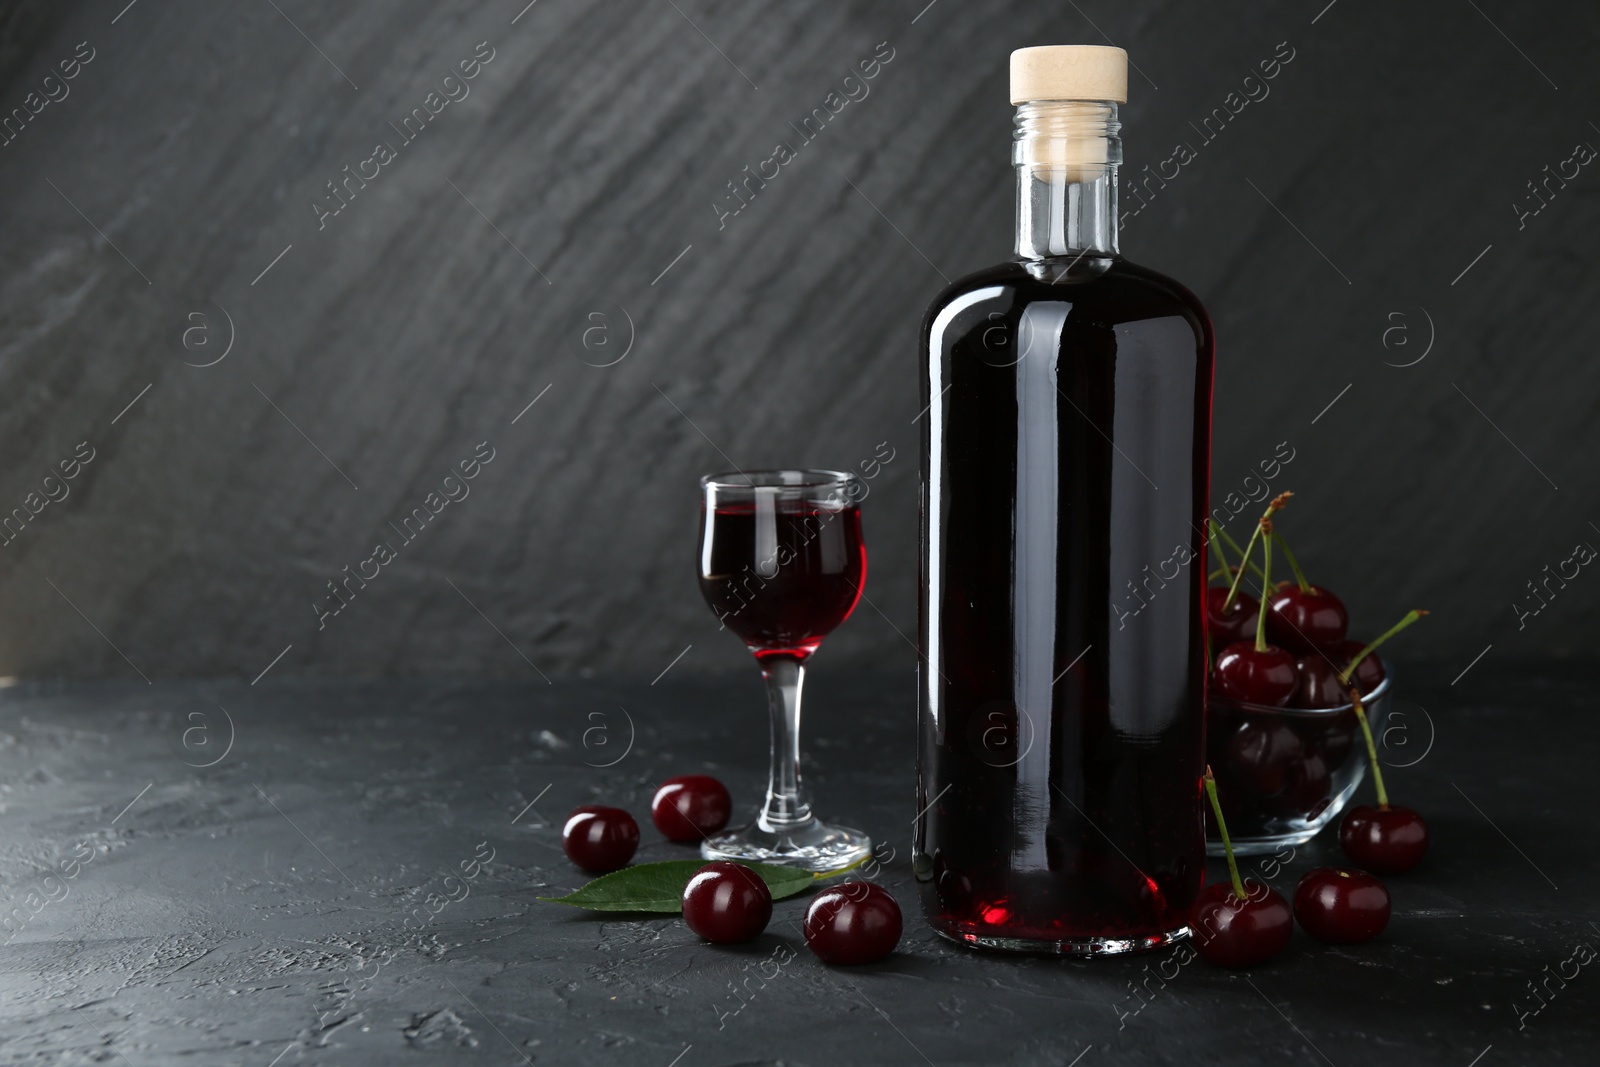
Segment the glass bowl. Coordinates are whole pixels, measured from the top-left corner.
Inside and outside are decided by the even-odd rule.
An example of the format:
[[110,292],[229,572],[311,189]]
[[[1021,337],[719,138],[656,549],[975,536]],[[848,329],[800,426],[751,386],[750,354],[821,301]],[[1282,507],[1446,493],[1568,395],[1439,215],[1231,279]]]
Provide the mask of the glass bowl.
[[[1268,853],[1308,841],[1339,814],[1365,776],[1369,753],[1352,705],[1316,710],[1261,706],[1212,695],[1208,698],[1206,751],[1235,854],[1246,855]],[[1392,680],[1387,677],[1362,701],[1373,735],[1381,737]],[[1208,805],[1206,813],[1207,854],[1223,856],[1223,846]]]

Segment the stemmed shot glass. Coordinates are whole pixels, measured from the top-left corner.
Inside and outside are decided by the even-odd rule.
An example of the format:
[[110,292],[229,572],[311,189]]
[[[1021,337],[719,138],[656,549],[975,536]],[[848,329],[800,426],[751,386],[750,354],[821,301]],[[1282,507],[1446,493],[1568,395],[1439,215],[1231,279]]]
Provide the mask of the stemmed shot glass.
[[814,816],[801,780],[799,735],[805,663],[828,633],[850,616],[862,594],[866,570],[859,502],[865,496],[866,484],[851,473],[824,470],[764,470],[703,476],[699,574],[701,593],[724,626],[744,641],[758,662],[767,685],[771,725],[771,772],[765,801],[754,823],[711,836],[701,846],[707,859],[763,862],[818,871],[841,870],[868,856],[872,841],[859,830],[825,824]]

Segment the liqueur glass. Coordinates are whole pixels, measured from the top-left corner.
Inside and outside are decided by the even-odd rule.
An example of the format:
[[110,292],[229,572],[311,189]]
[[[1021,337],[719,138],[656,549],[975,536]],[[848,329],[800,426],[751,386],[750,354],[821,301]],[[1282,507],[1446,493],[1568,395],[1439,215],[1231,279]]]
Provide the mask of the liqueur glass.
[[824,470],[763,470],[709,475],[701,479],[702,506],[698,570],[701,592],[725,628],[743,640],[758,662],[766,683],[771,721],[771,768],[766,798],[753,824],[709,836],[701,846],[707,859],[770,863],[821,872],[849,867],[869,854],[872,842],[863,832],[822,822],[813,813],[800,773],[799,733],[805,664],[827,634],[849,617],[861,597],[866,571],[859,502],[865,496],[866,484],[851,473]]

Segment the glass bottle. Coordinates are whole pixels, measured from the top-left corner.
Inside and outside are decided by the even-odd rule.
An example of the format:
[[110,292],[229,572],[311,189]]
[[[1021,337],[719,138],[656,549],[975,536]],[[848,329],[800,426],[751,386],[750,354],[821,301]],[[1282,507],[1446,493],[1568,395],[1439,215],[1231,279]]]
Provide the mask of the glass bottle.
[[1017,205],[1016,258],[950,284],[931,304],[922,326],[922,483],[918,772],[913,858],[927,917],[939,934],[978,947],[1088,956],[1153,948],[1187,935],[1188,912],[1204,878],[1202,764],[1206,666],[1204,520],[1208,505],[1213,339],[1208,313],[1182,285],[1121,258],[1117,233],[1118,104],[1126,101],[1126,53],[1110,47],[1023,48],[1011,58]]

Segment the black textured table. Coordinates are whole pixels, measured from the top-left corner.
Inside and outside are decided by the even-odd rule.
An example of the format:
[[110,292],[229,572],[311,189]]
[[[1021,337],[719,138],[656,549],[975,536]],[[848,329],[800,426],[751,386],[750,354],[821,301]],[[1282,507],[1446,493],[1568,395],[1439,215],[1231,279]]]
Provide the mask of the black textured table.
[[[1282,1063],[1477,1065],[1595,1063],[1600,972],[1577,946],[1597,946],[1592,758],[1599,740],[1589,670],[1493,672],[1485,665],[1455,687],[1421,669],[1405,674],[1399,709],[1411,713],[1408,736],[1392,735],[1388,760],[1416,766],[1391,772],[1391,789],[1430,818],[1434,850],[1418,873],[1390,880],[1396,915],[1379,942],[1352,948],[1323,947],[1298,931],[1285,957],[1250,972],[1221,972],[1181,951],[1093,962],[985,956],[942,942],[921,923],[909,867],[914,718],[909,678],[813,675],[806,747],[822,814],[864,828],[895,851],[880,876],[908,913],[899,952],[879,965],[843,971],[818,964],[798,936],[803,899],[778,902],[769,932],[747,947],[701,945],[677,919],[597,916],[535,901],[584,881],[559,851],[559,820],[574,805],[605,800],[644,815],[653,784],[671,774],[711,769],[748,801],[763,784],[765,718],[755,673],[713,681],[505,683],[414,682],[23,685],[0,693],[0,882],[6,901],[0,1060],[7,1063],[395,1064],[425,1050],[434,1060],[697,1067],[715,1064],[1147,1064]],[[1302,849],[1274,880],[1280,890],[1337,850],[1321,839]],[[640,860],[684,857],[646,826]]]

